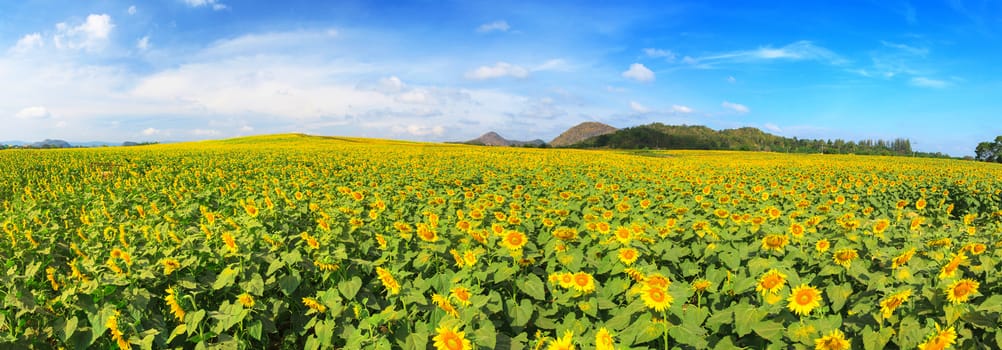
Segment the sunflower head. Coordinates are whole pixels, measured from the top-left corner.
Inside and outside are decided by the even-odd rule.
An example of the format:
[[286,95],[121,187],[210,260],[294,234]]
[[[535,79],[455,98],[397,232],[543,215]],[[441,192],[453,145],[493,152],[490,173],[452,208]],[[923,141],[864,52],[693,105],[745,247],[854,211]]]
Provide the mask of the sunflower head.
[[788,299],[788,309],[797,314],[803,316],[807,315],[814,309],[820,306],[821,300],[821,294],[819,290],[807,284],[802,284],[802,285],[793,289]]

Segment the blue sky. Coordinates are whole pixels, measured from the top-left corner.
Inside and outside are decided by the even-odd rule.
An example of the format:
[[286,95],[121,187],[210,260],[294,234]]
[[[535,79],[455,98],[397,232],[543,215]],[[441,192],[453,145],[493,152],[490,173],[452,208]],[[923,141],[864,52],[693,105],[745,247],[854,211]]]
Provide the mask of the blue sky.
[[999,112],[1002,98],[1002,3],[995,1],[807,1],[762,5],[753,2],[709,1],[594,2],[396,1],[84,0],[29,0],[0,2],[0,140],[59,138],[74,141],[179,141],[286,132],[437,141],[470,139],[493,129],[509,139],[551,139],[567,128],[587,120],[625,127],[655,122],[706,125],[716,129],[753,126],[782,136],[852,140],[910,138],[916,150],[970,156],[976,144],[1002,134]]

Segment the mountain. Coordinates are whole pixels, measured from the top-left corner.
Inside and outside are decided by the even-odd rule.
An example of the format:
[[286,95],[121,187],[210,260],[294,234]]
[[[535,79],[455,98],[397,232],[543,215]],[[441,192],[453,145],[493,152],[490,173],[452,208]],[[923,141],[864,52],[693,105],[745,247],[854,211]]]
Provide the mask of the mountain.
[[567,130],[552,140],[549,144],[555,147],[560,147],[569,146],[597,136],[613,133],[619,130],[614,127],[598,122],[583,122]]
[[68,148],[72,146],[69,143],[63,140],[59,140],[45,139],[44,141],[36,142],[31,144],[30,147],[37,148]]
[[465,144],[489,146],[515,146],[538,147],[544,146],[545,142],[538,139],[527,141],[508,140],[495,132],[491,131],[475,139],[463,142]]

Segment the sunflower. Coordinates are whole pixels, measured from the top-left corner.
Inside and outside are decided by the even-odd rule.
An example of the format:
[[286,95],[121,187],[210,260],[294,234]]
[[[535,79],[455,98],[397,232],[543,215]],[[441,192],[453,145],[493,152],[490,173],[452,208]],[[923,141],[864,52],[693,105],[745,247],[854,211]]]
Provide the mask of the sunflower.
[[704,279],[697,279],[691,283],[691,285],[694,291],[699,292],[705,292],[711,285],[712,287],[712,282],[708,280]]
[[852,260],[858,258],[858,253],[856,249],[846,248],[838,250],[834,254],[834,262],[846,268],[850,267]]
[[657,273],[652,273],[644,278],[644,282],[646,286],[659,288],[666,289],[670,283],[669,279],[662,275]]
[[802,285],[793,289],[788,299],[788,309],[793,312],[802,316],[806,316],[814,309],[820,306],[821,294],[819,290],[806,284],[802,284]]
[[436,350],[469,350],[473,348],[469,340],[465,338],[465,332],[459,331],[459,326],[448,327],[441,324],[436,330],[436,335],[433,339]]
[[771,234],[765,236],[762,241],[762,249],[769,250],[782,251],[783,247],[788,244],[788,237],[784,234]]
[[917,231],[925,221],[925,218],[921,216],[917,216],[913,218],[912,218],[909,225],[909,230],[912,231]]
[[381,282],[388,292],[392,295],[398,294],[400,290],[400,285],[392,275],[389,271],[381,267],[377,267],[376,272]]
[[892,270],[902,266],[908,262],[916,252],[916,248],[911,248],[911,249],[894,258],[892,261]]
[[628,227],[618,226],[614,232],[615,237],[621,244],[625,245],[629,244],[632,236],[632,232]]
[[175,259],[171,258],[167,258],[162,261],[162,265],[164,266],[164,275],[169,275],[176,270],[181,268],[180,262]]
[[452,304],[446,297],[436,293],[437,294],[433,294],[431,299],[433,303],[434,303],[447,314],[454,317],[459,317],[458,312]]
[[252,296],[246,293],[242,293],[244,294],[239,295],[237,299],[237,302],[245,307],[249,308],[254,306],[255,302]]
[[316,299],[309,297],[302,298],[302,303],[308,308],[317,312],[322,313],[326,312],[327,307],[316,300]]
[[818,241],[817,241],[815,245],[815,248],[818,253],[823,253],[827,252],[830,248],[830,242],[826,239],[822,239]]
[[938,277],[942,279],[953,277],[958,269],[963,263],[967,261],[967,256],[963,251],[958,252],[953,255],[948,263],[941,268],[941,271]]
[[595,348],[597,350],[614,350],[615,348],[614,339],[611,333],[604,327],[600,327],[596,333]]
[[558,284],[563,288],[568,289],[573,288],[575,280],[574,278],[574,274],[567,272],[563,272],[565,273],[560,273],[556,276]]
[[639,255],[636,249],[632,248],[621,248],[618,253],[618,259],[624,264],[628,266],[631,265],[638,259]]
[[769,293],[776,294],[785,284],[787,276],[775,269],[772,269],[761,276],[756,286],[756,291],[761,293],[763,296]]
[[571,330],[567,330],[563,336],[559,338],[552,340],[547,348],[549,350],[571,350],[575,349],[573,342],[573,333]]
[[645,306],[658,312],[663,312],[668,309],[673,301],[673,297],[669,294],[666,289],[650,286],[649,286],[641,291],[641,298],[644,302]]
[[583,272],[579,272],[573,275],[573,288],[581,292],[585,293],[589,293],[594,291],[596,287],[594,279],[592,275],[588,273]]
[[845,350],[850,349],[850,344],[843,333],[840,330],[836,329],[827,335],[815,340],[815,350]]
[[909,298],[912,290],[908,289],[903,291],[890,295],[880,302],[881,312],[883,318],[890,318],[894,310],[904,303]]
[[923,197],[915,202],[915,206],[917,210],[923,210],[925,209],[927,205],[927,202]]
[[520,250],[526,245],[527,241],[527,236],[523,233],[516,231],[511,230],[506,233],[501,243],[501,245],[507,248],[512,251]]
[[885,219],[880,219],[875,222],[873,229],[874,234],[882,234],[890,227],[890,223],[889,220]]
[[935,324],[936,331],[927,337],[926,341],[918,346],[918,350],[942,350],[950,348],[955,343],[957,338],[957,334],[953,326],[943,329],[939,324]]
[[461,286],[457,286],[450,289],[450,296],[454,299],[460,304],[466,306],[470,305],[470,299],[471,295],[469,290],[466,288]]
[[792,236],[796,239],[801,239],[803,236],[805,232],[805,228],[802,224],[794,222],[789,227],[789,231]]
[[437,232],[431,227],[427,224],[423,223],[419,223],[417,226],[417,233],[418,237],[424,241],[429,242],[437,242],[438,238]]
[[959,304],[967,301],[973,294],[977,293],[980,285],[979,282],[969,279],[962,279],[953,283],[946,288],[947,299],[954,304]]
[[173,288],[169,288],[165,290],[167,295],[164,298],[171,311],[172,314],[176,317],[178,321],[183,321],[184,317],[186,313],[184,309],[180,306],[177,300],[176,293]]

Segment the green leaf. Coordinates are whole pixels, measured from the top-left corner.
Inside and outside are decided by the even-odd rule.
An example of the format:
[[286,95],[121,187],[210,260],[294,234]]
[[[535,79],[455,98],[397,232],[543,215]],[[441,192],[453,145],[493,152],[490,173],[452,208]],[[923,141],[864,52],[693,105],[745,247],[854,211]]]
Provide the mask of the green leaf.
[[760,336],[774,343],[781,343],[782,337],[786,328],[784,326],[782,321],[769,320],[759,322],[753,327],[753,331]]
[[261,340],[262,333],[263,329],[263,323],[259,320],[255,320],[249,324],[246,328],[247,333],[255,340]]
[[287,296],[291,296],[301,283],[301,280],[298,274],[289,274],[291,275],[286,275],[279,279],[278,281],[283,293]]
[[845,282],[844,284],[832,285],[825,289],[827,295],[832,304],[831,307],[834,312],[839,312],[843,307],[847,299],[853,292],[851,285]]
[[875,350],[884,349],[894,334],[894,330],[890,328],[881,328],[879,332],[875,331],[868,326],[862,331],[863,346],[865,350]]
[[915,348],[922,340],[924,335],[922,332],[922,328],[918,321],[912,316],[906,316],[901,321],[898,327],[898,333],[896,342],[899,348],[906,349]]
[[237,275],[237,271],[227,266],[220,274],[216,276],[216,279],[212,286],[212,290],[218,290],[229,286],[234,283],[235,279]]
[[524,327],[528,322],[531,318],[533,311],[533,306],[531,302],[527,299],[523,299],[520,304],[514,305],[509,304],[510,309],[509,310],[513,326]]
[[1002,295],[993,295],[982,302],[975,310],[982,311],[986,311],[996,313],[1002,313]]
[[767,315],[767,311],[761,310],[758,308],[748,304],[740,304],[734,308],[735,331],[737,335],[742,337],[752,332],[754,326],[755,326]]
[[480,326],[474,333],[474,343],[481,346],[492,349],[495,348],[496,343],[497,339],[497,333],[493,324],[490,321],[480,322]]
[[353,299],[362,286],[362,280],[357,276],[352,276],[352,278],[348,280],[343,281],[338,284],[338,289],[345,298],[349,299]]
[[72,316],[66,319],[64,324],[58,329],[58,334],[59,339],[65,342],[73,335],[76,330],[78,324],[78,320],[76,316]]
[[731,321],[733,316],[733,312],[731,308],[727,308],[727,309],[716,311],[711,314],[706,320],[705,324],[707,328],[711,331],[715,333],[719,331],[720,327],[725,324],[729,324]]
[[687,307],[683,311],[681,325],[670,328],[668,332],[677,342],[697,348],[706,348],[709,342],[705,339],[708,332],[702,326],[702,324],[709,314],[708,310],[704,308]]
[[519,280],[518,286],[521,291],[529,295],[534,299],[539,300],[544,300],[546,296],[545,290],[545,286],[541,280],[536,274],[530,274],[526,277]]

